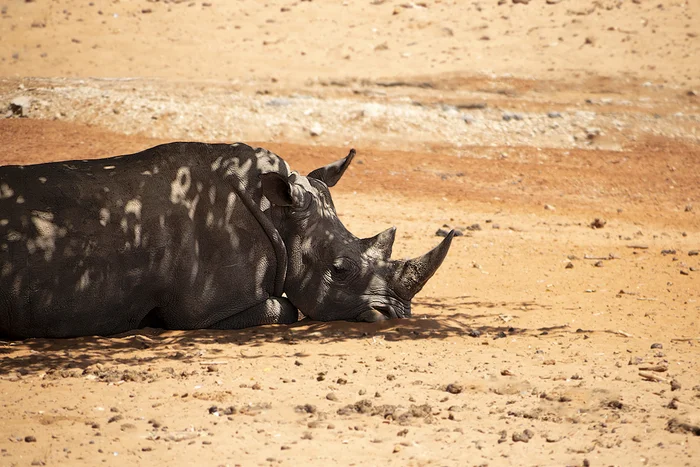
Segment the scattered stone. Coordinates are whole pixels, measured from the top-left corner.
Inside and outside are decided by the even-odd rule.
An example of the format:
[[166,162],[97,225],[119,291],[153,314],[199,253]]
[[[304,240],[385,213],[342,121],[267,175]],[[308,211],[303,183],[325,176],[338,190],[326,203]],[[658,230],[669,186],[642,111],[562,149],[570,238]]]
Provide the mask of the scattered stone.
[[498,441],[498,445],[507,441],[507,431],[503,430],[500,433],[500,437]]
[[512,435],[512,440],[515,442],[521,442],[528,443],[530,439],[524,432],[514,432]]
[[312,137],[316,137],[322,135],[324,131],[322,126],[317,122],[311,126],[309,132]]
[[441,237],[447,237],[447,236],[453,229],[455,232],[455,237],[464,236],[464,234],[463,229],[450,226],[446,224],[437,230],[435,235]]
[[599,218],[595,218],[592,223],[591,221],[590,227],[594,229],[600,229],[604,227],[606,225],[607,221],[604,219]]
[[530,0],[512,0],[512,3],[515,4],[522,4],[526,5],[528,4]]
[[687,276],[689,275],[689,271],[684,270],[680,270],[680,274],[683,275]]
[[677,410],[678,408],[678,398],[676,398],[674,397],[666,406],[666,408]]
[[664,364],[660,364],[658,365],[642,367],[639,368],[639,371],[648,371],[661,372],[665,372],[668,370],[668,366]]
[[675,379],[670,382],[671,387],[671,391],[676,391],[681,389],[681,384]]
[[32,435],[28,435],[30,436],[25,436],[24,441],[27,443],[33,443],[37,441],[36,437]]
[[623,403],[618,400],[612,400],[607,402],[607,407],[615,409],[619,409],[618,410],[623,408]]
[[545,204],[544,207],[545,210],[555,211],[556,209],[555,207],[549,204]]
[[548,112],[547,116],[550,118],[562,118],[562,114],[560,112],[554,111],[550,111],[552,112]]
[[559,442],[562,438],[557,436],[551,435],[549,435],[545,438],[547,443],[554,443]]
[[688,252],[688,256],[698,256],[700,253],[700,251],[696,250],[691,250]]
[[689,204],[685,206],[684,211],[687,212],[692,212],[693,208],[693,205],[691,204]]
[[468,335],[471,337],[476,338],[481,336],[482,335],[481,331],[475,329],[471,329],[468,331]]
[[121,415],[116,415],[112,417],[108,420],[108,423],[113,423],[123,419],[123,416]]
[[126,431],[132,432],[137,430],[137,426],[135,424],[131,423],[125,423],[120,426],[120,430],[124,432],[128,432]]
[[661,249],[661,254],[665,256],[670,254],[674,255],[676,254],[676,250],[674,249],[663,249],[662,251]]
[[466,227],[466,230],[471,231],[478,231],[482,230],[480,224],[476,223]]
[[700,426],[689,423],[684,421],[680,421],[674,418],[668,421],[666,429],[672,433],[691,433],[696,436],[700,436]]
[[448,384],[445,390],[450,393],[453,394],[458,394],[462,392],[463,390],[463,386],[459,384],[455,383],[451,383],[449,384]]
[[628,365],[641,365],[639,364],[643,363],[643,358],[642,358],[638,356],[634,357],[631,357],[628,363]]
[[326,399],[330,401],[338,401],[338,399],[337,395],[333,392],[326,394]]
[[570,261],[566,263],[565,268],[566,269],[570,269],[574,268],[574,264]]
[[523,120],[523,116],[519,114],[506,112],[507,113],[503,113],[502,118],[505,122],[513,120],[519,121]]
[[19,96],[14,98],[10,101],[9,110],[12,115],[20,117],[28,117],[32,102],[32,98],[28,96]]
[[663,345],[660,343],[653,343],[650,348],[653,349],[663,349]]
[[594,266],[597,267],[603,267],[604,265],[603,261],[598,261],[594,263]]
[[304,413],[313,414],[317,412],[317,409],[315,405],[309,404],[305,404],[303,405],[299,405],[295,407],[295,411],[299,413]]

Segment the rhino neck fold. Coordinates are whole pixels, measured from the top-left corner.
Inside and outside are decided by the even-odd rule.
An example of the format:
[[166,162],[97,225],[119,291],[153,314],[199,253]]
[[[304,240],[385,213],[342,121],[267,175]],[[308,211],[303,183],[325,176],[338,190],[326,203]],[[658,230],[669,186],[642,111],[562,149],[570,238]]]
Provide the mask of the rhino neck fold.
[[261,210],[259,205],[251,197],[247,196],[239,180],[234,177],[230,177],[231,182],[233,189],[238,197],[258,222],[270,241],[274,250],[276,259],[276,269],[273,296],[277,297],[281,297],[284,291],[284,287],[287,271],[287,250],[281,235],[271,219]]

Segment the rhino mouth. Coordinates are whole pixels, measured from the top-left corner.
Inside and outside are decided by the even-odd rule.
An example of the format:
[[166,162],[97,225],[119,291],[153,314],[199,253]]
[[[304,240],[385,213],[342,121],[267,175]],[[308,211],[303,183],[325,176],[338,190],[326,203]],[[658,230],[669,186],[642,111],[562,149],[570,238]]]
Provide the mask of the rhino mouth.
[[394,319],[399,319],[409,317],[411,316],[410,302],[406,303],[399,302],[397,303],[391,303],[371,301],[369,305],[369,309],[361,313],[357,316],[356,321],[361,322],[373,322]]

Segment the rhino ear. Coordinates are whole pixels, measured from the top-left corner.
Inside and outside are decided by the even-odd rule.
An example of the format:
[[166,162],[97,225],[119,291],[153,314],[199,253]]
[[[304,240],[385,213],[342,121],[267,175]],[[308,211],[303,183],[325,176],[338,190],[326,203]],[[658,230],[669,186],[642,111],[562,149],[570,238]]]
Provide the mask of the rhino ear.
[[291,206],[295,205],[295,202],[291,186],[288,180],[276,172],[260,174],[262,190],[264,196],[273,204],[280,206]]
[[314,170],[308,174],[308,177],[317,179],[322,181],[329,187],[333,187],[338,182],[356,154],[355,149],[351,149],[348,155],[344,158],[320,168]]

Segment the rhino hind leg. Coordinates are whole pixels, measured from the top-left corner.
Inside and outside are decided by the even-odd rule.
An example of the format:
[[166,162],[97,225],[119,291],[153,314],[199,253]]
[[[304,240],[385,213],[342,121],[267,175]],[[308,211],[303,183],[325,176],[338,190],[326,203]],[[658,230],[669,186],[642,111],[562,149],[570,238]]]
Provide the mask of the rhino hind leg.
[[213,324],[209,328],[218,329],[239,329],[268,324],[292,324],[298,321],[298,313],[297,309],[288,299],[281,297],[270,297],[269,299],[254,306]]

